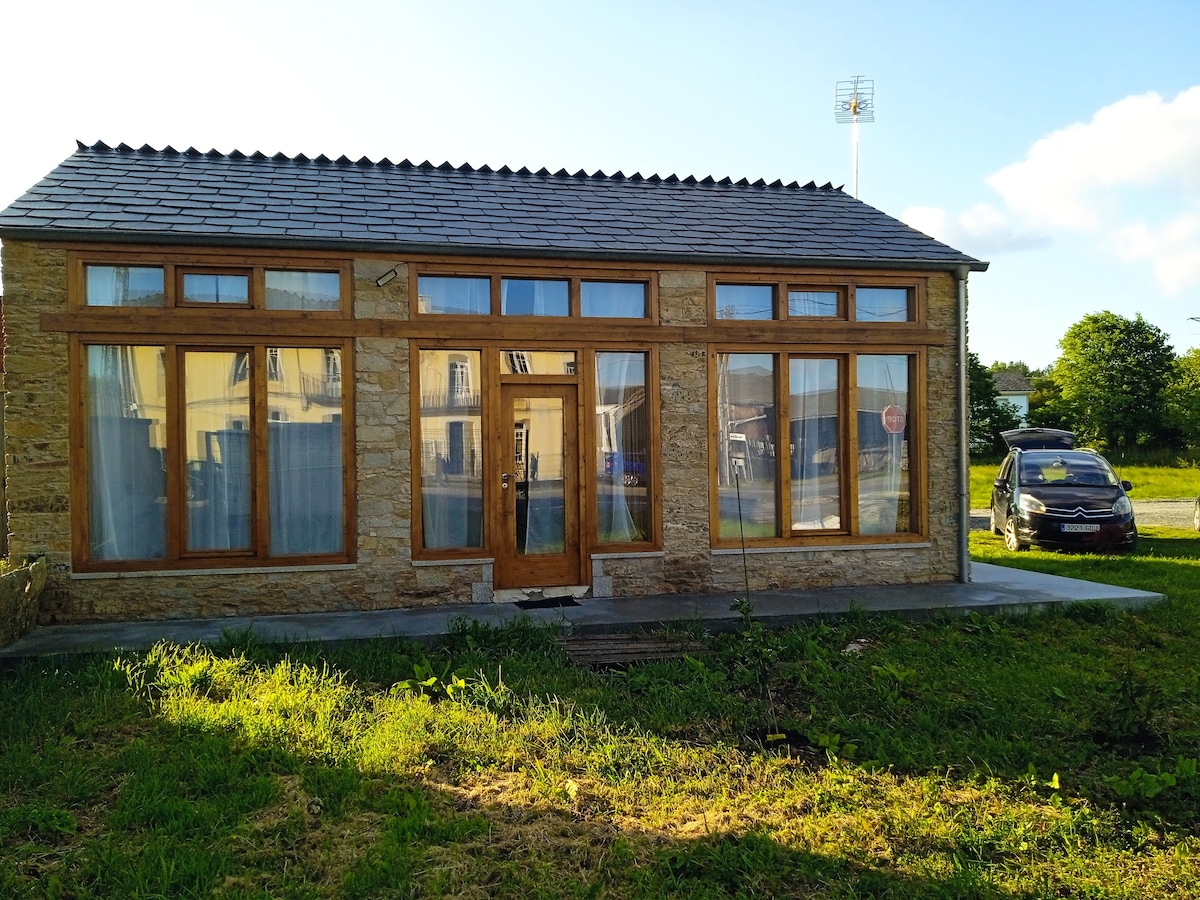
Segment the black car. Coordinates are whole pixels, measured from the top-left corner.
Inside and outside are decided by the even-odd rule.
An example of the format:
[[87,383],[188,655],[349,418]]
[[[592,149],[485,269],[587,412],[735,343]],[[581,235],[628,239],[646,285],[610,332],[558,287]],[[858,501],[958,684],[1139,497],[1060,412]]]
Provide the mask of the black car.
[[1093,449],[1075,449],[1073,433],[1051,429],[1018,429],[1002,433],[1010,448],[993,485],[991,504],[991,528],[995,534],[1004,534],[1006,548],[1016,552],[1033,545],[1056,549],[1130,550],[1136,546],[1137,534],[1132,505],[1126,493],[1133,489],[1130,481],[1120,480],[1107,460]]

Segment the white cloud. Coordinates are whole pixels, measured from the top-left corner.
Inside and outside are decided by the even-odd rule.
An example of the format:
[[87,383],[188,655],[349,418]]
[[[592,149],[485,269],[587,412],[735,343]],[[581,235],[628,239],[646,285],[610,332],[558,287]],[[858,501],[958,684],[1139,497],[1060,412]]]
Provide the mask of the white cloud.
[[978,204],[956,218],[950,218],[944,210],[934,207],[913,206],[903,211],[900,217],[905,223],[943,242],[977,256],[985,257],[995,253],[1012,252],[1044,246],[1049,238],[1038,232],[1016,227],[1011,217],[990,204]]
[[1077,122],[1037,140],[1023,159],[994,173],[985,180],[1002,197],[1001,209],[984,203],[953,219],[939,210],[915,209],[910,224],[922,229],[922,223],[938,229],[937,237],[978,255],[1024,249],[1047,243],[1048,235],[1079,234],[1094,241],[1097,250],[1129,263],[1148,264],[1164,294],[1177,294],[1200,284],[1200,86],[1192,87],[1168,101],[1155,93],[1127,97],[1096,112],[1089,122]]

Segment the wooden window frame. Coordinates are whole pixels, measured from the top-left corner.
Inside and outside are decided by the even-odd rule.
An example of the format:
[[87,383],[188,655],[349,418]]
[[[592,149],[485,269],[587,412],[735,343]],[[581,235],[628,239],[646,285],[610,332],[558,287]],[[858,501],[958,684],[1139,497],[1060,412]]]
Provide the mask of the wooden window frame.
[[[422,447],[420,353],[427,350],[480,352],[480,400],[481,434],[486,452],[493,452],[509,437],[502,433],[506,419],[502,408],[501,385],[520,384],[570,384],[576,386],[582,477],[580,481],[580,552],[583,560],[596,553],[630,553],[662,551],[662,489],[659,391],[650,388],[658,383],[658,344],[645,341],[624,341],[588,345],[578,341],[520,340],[521,349],[575,352],[576,372],[550,375],[504,373],[500,356],[512,350],[513,340],[478,341],[440,338],[436,339],[413,339],[409,341],[411,429],[411,460],[420,460]],[[646,354],[649,408],[650,478],[647,485],[651,535],[648,541],[598,544],[595,475],[598,466],[594,399],[596,388],[596,352],[641,352]],[[492,523],[498,490],[488,477],[484,477],[482,503],[485,511],[481,547],[430,549],[424,547],[421,467],[415,461],[411,468],[411,550],[414,561],[452,561],[462,559],[495,558],[500,537],[493,533]],[[483,464],[485,474],[491,462],[486,459]]]
[[[278,320],[347,319],[352,317],[353,275],[351,261],[341,258],[300,258],[286,255],[252,254],[236,251],[225,254],[208,251],[184,251],[163,248],[143,251],[74,250],[68,252],[68,310],[73,313],[106,315],[115,318],[132,315],[151,320],[173,309],[191,315],[218,314],[231,317],[234,322],[266,315]],[[164,274],[164,304],[159,307],[116,306],[91,306],[86,301],[86,267],[91,265],[106,266],[147,266],[163,268]],[[338,274],[341,299],[338,310],[301,310],[267,309],[266,304],[266,274],[267,270]],[[235,274],[248,276],[248,302],[238,304],[187,302],[183,301],[183,278],[185,274]]]
[[[708,357],[709,399],[709,459],[710,541],[712,549],[733,549],[742,545],[742,539],[719,538],[720,498],[718,483],[718,422],[720,413],[717,393],[718,357],[727,354],[770,354],[775,358],[776,476],[775,484],[776,534],[771,538],[747,538],[744,545],[759,548],[802,548],[816,545],[840,547],[902,545],[927,542],[929,538],[928,504],[926,496],[928,461],[928,438],[925,414],[927,395],[927,353],[924,347],[901,345],[858,347],[731,342],[710,345]],[[866,535],[859,531],[858,478],[857,360],[859,356],[900,355],[908,357],[910,434],[908,452],[911,531]],[[839,367],[839,470],[842,495],[842,527],[835,530],[808,531],[791,529],[791,461],[790,434],[790,360],[794,358],[837,358]]]
[[[708,319],[711,325],[727,330],[768,321],[785,322],[802,327],[806,323],[818,327],[851,326],[861,328],[895,328],[899,326],[924,326],[926,322],[927,300],[927,275],[918,275],[857,273],[852,275],[836,273],[810,273],[713,271],[708,274]],[[773,316],[771,320],[717,318],[716,294],[718,285],[742,285],[751,286],[764,284],[773,286]],[[901,322],[859,322],[855,316],[855,291],[861,287],[905,288],[909,293],[909,317]],[[787,294],[790,290],[836,291],[839,295],[837,316],[789,316]]]
[[[319,554],[270,555],[269,466],[267,351],[273,347],[342,351],[342,367],[353,366],[353,342],[349,340],[317,342],[302,338],[260,338],[252,342],[225,338],[204,340],[103,335],[72,336],[70,343],[72,375],[72,466],[72,566],[77,572],[170,571],[238,567],[268,568],[352,563],[356,554],[354,404],[353,393],[343,393],[341,411],[343,534],[341,551]],[[90,558],[90,511],[86,348],[93,345],[160,346],[164,348],[166,384],[166,551],[162,559],[98,560]],[[249,427],[251,434],[251,500],[253,512],[250,550],[186,550],[186,389],[184,367],[187,352],[250,352]]]
[[[658,269],[600,268],[542,265],[519,266],[510,264],[411,262],[410,267],[409,292],[410,318],[416,320],[479,322],[484,315],[424,312],[419,309],[419,280],[421,276],[479,278],[490,278],[490,316],[513,324],[555,323],[589,324],[600,322],[615,328],[646,328],[658,325]],[[568,283],[568,316],[515,315],[502,313],[501,282],[505,279],[564,281]],[[581,305],[581,282],[638,283],[645,287],[646,314],[642,317],[611,317],[583,316]]]

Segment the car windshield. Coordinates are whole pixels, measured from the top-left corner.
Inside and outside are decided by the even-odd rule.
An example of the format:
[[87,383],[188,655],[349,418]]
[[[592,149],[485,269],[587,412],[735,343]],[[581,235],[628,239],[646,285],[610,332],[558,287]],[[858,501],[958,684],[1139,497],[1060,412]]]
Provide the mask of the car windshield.
[[1110,466],[1100,457],[1090,454],[1080,453],[1026,452],[1021,457],[1020,480],[1023,485],[1070,486],[1116,486],[1119,482]]

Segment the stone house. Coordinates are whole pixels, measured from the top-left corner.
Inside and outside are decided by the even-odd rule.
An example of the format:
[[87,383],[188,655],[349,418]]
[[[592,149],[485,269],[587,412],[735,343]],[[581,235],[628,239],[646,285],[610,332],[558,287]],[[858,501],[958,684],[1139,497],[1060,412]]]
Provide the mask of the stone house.
[[968,273],[987,267],[830,186],[479,167],[85,145],[0,215],[3,248],[7,504],[10,558],[45,557],[50,573],[39,616],[48,623],[372,609],[547,595],[627,596],[771,588],[949,581],[966,576],[962,330]]
[[998,398],[1012,406],[1019,419],[1019,423],[1022,428],[1028,424],[1029,404],[1029,398],[1034,390],[1030,379],[1019,371],[1011,370],[1002,370],[991,373],[997,392]]

